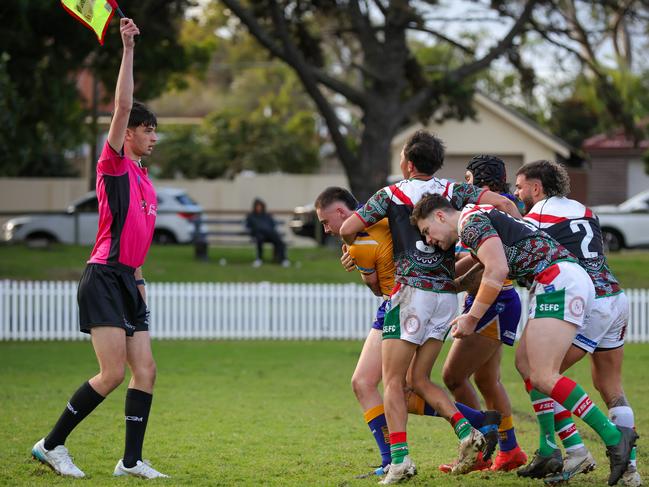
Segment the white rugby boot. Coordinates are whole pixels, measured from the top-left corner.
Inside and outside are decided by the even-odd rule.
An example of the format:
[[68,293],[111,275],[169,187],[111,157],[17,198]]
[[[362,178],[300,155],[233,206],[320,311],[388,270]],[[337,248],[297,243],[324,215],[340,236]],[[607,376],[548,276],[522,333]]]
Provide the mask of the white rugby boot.
[[33,457],[39,461],[53,469],[57,473],[63,476],[78,478],[82,478],[86,476],[73,462],[71,457],[67,449],[64,445],[59,445],[51,450],[46,450],[44,446],[44,437],[34,445],[31,452]]
[[390,464],[385,476],[381,481],[377,482],[382,485],[394,484],[410,478],[417,474],[416,466],[408,455],[406,455],[402,463],[398,464]]
[[643,485],[642,480],[639,473],[635,467],[629,467],[625,472],[622,477],[622,481],[623,485],[630,487],[638,487]]
[[486,445],[486,441],[482,433],[473,427],[470,434],[460,442],[458,449],[458,458],[451,471],[452,474],[464,474],[472,471],[473,466],[477,459],[478,453],[482,451]]
[[125,467],[123,463],[123,459],[120,459],[115,468],[113,474],[115,476],[127,476],[129,475],[146,479],[163,478],[169,478],[169,476],[161,473],[153,468],[147,460],[142,461],[138,460],[135,466],[130,468]]

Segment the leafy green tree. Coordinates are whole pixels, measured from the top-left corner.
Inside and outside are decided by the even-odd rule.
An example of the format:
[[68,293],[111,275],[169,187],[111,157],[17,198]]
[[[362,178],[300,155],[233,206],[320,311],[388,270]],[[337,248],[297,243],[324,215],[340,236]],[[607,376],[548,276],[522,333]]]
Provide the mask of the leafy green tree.
[[[273,57],[283,61],[292,68],[320,113],[355,194],[362,200],[384,184],[390,170],[391,140],[405,124],[434,115],[463,117],[471,114],[470,97],[475,75],[487,68],[496,59],[508,51],[516,50],[515,41],[526,28],[536,2],[532,0],[511,2],[492,2],[495,15],[514,17],[505,33],[495,42],[474,51],[445,34],[444,26],[432,27],[426,19],[437,12],[438,2],[415,2],[411,0],[329,0],[307,1],[281,0],[222,0],[228,10],[223,12],[226,21],[224,26],[235,32],[243,25]],[[455,57],[442,56],[432,64],[424,65],[413,52],[411,33],[416,33],[440,44],[452,47]],[[341,109],[341,98],[347,107]]]
[[[0,135],[0,146],[3,150],[3,156],[0,160],[0,175],[23,176],[63,176],[72,173],[64,158],[64,152],[90,140],[85,118],[89,115],[88,105],[81,98],[76,85],[77,75],[83,68],[95,73],[104,87],[105,101],[112,96],[121,56],[121,44],[118,21],[114,20],[108,28],[104,47],[99,46],[93,34],[75,21],[65,12],[58,1],[46,0],[22,0],[18,2],[3,2],[0,8],[0,23],[4,26],[0,32],[0,86],[0,104],[8,111],[1,116],[6,123]],[[178,43],[178,35],[186,8],[195,2],[191,0],[151,0],[144,2],[131,2],[125,7],[127,15],[133,16],[143,33],[138,38],[135,62],[136,78],[136,98],[147,100],[158,95],[169,83],[175,81],[174,75],[187,70],[194,64],[207,61],[205,50],[199,48],[190,50]]]

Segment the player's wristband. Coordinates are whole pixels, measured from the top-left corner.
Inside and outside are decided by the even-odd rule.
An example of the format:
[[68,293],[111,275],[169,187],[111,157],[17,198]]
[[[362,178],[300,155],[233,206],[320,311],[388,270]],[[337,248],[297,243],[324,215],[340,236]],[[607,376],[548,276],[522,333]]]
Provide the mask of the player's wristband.
[[144,279],[140,279],[135,281],[136,283],[136,285],[146,286],[146,283]]
[[479,320],[483,317],[489,308],[496,300],[502,288],[502,282],[495,281],[488,278],[483,277],[480,286],[470,310],[468,314]]

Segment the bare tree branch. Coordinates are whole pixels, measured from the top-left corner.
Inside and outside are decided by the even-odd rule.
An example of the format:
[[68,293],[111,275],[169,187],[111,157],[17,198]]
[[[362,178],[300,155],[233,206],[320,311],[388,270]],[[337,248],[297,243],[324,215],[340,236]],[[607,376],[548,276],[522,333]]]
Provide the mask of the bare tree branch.
[[457,48],[466,53],[471,55],[475,55],[475,51],[471,48],[467,47],[437,31],[424,27],[413,24],[408,25],[409,29],[429,34]]

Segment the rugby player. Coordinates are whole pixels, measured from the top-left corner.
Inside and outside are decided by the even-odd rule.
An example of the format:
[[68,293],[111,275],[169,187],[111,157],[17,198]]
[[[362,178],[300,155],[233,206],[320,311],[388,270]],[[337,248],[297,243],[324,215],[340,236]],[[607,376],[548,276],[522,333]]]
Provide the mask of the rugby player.
[[[541,434],[547,437],[547,444],[552,446],[554,434],[553,400],[581,418],[598,434],[605,444],[610,461],[609,485],[615,485],[626,470],[637,436],[633,428],[614,425],[591,400],[585,391],[569,378],[560,375],[561,364],[577,333],[582,332],[586,313],[593,305],[595,290],[591,279],[573,254],[537,227],[526,221],[514,219],[489,205],[472,205],[459,212],[449,204],[448,200],[437,195],[428,195],[416,206],[412,217],[429,244],[449,248],[459,239],[485,266],[479,291],[470,310],[454,320],[453,336],[461,339],[472,334],[478,322],[498,296],[505,278],[515,279],[531,288],[529,319],[524,331],[517,364],[537,413],[537,421],[546,423],[541,428]],[[561,469],[560,452],[554,450]]]
[[381,189],[343,223],[340,233],[346,243],[351,246],[359,232],[387,217],[391,230],[396,268],[396,282],[384,320],[382,350],[382,359],[385,413],[390,435],[392,464],[382,484],[396,483],[417,473],[409,454],[406,431],[408,411],[404,390],[409,367],[414,391],[451,423],[460,441],[458,461],[453,468],[453,473],[465,473],[470,470],[485,442],[483,435],[472,426],[451,400],[447,392],[429,380],[431,371],[457,310],[457,298],[454,284],[455,260],[453,249],[441,249],[426,245],[417,229],[409,222],[412,209],[425,192],[436,193],[451,201],[454,207],[461,208],[466,204],[483,202],[494,205],[520,216],[513,202],[495,193],[467,184],[455,184],[432,176],[444,163],[444,147],[440,139],[421,129],[411,136],[402,149],[400,165],[405,180]]
[[150,154],[157,140],[155,115],[141,104],[133,102],[133,69],[134,37],[140,33],[132,19],[120,19],[120,31],[123,43],[123,53],[115,94],[115,108],[107,139],[97,165],[97,195],[99,202],[99,222],[96,243],[79,284],[78,295],[80,330],[90,335],[99,366],[99,373],[86,382],[73,394],[53,429],[33,446],[32,455],[63,476],[80,477],[86,476],[73,462],[64,444],[71,431],[100,404],[106,396],[122,383],[126,364],[131,370],[132,376],[127,389],[125,407],[126,438],[123,458],[118,461],[113,473],[117,476],[135,476],[145,478],[168,477],[142,461],[142,447],[151,405],[156,369],[151,349],[145,287],[141,269],[152,240],[157,210],[156,192],[140,159]]
[[[539,160],[524,165],[517,171],[516,194],[525,205],[525,219],[546,232],[575,255],[594,283],[595,298],[593,307],[586,317],[584,329],[577,334],[561,365],[561,373],[586,355],[590,354],[593,383],[609,410],[609,418],[619,426],[634,427],[634,414],[622,386],[622,372],[624,337],[629,315],[629,305],[625,294],[607,264],[603,249],[601,229],[597,218],[592,211],[577,201],[565,197],[570,191],[570,181],[566,169],[558,163],[544,160]],[[566,451],[561,474],[548,478],[551,482],[567,480],[580,472],[587,472],[595,467],[595,461],[584,444],[571,418],[570,412],[554,403],[554,421],[555,429],[562,441]],[[622,478],[624,485],[639,486],[641,482],[636,463],[636,449],[633,448],[629,465]],[[540,458],[535,470],[543,471],[544,460]]]
[[[500,367],[502,351],[502,344],[513,346],[521,313],[520,299],[511,280],[506,279],[495,302],[476,326],[476,333],[461,340],[453,341],[442,372],[444,382],[454,396],[455,400],[476,409],[480,408],[479,398],[469,379],[472,375],[485,401],[487,408],[499,411],[503,416],[499,428],[499,451],[492,466],[489,462],[476,462],[473,468],[507,471],[515,469],[527,463],[527,456],[518,444],[514,429],[511,404],[507,393],[500,379]],[[507,182],[505,165],[501,158],[491,155],[479,155],[472,158],[467,166],[465,177],[466,182],[501,194],[515,202],[516,198],[510,194]],[[464,312],[468,312],[474,302],[480,279],[479,274],[469,282],[464,282],[460,291],[468,286],[468,291],[464,305]],[[447,472],[453,468],[451,464],[440,465],[440,470]],[[471,256],[466,256],[470,265],[475,262]]]
[[[387,219],[383,219],[357,235],[356,239],[349,247],[345,246],[341,262],[348,271],[358,270],[364,282],[376,296],[384,298],[377,310],[376,318],[365,341],[352,378],[352,388],[364,412],[364,417],[374,437],[381,454],[382,461],[380,467],[372,471],[370,475],[383,475],[391,461],[389,437],[384,411],[383,401],[377,387],[381,380],[381,340],[386,305],[394,285],[394,275],[395,271],[391,235]],[[339,236],[341,224],[359,207],[357,200],[348,190],[338,187],[329,187],[318,196],[315,202],[317,216],[326,234]],[[495,411],[483,411],[471,409],[461,404],[455,404],[475,428],[497,428],[502,416]],[[437,412],[409,387],[407,393],[408,413],[420,415],[437,416]]]

